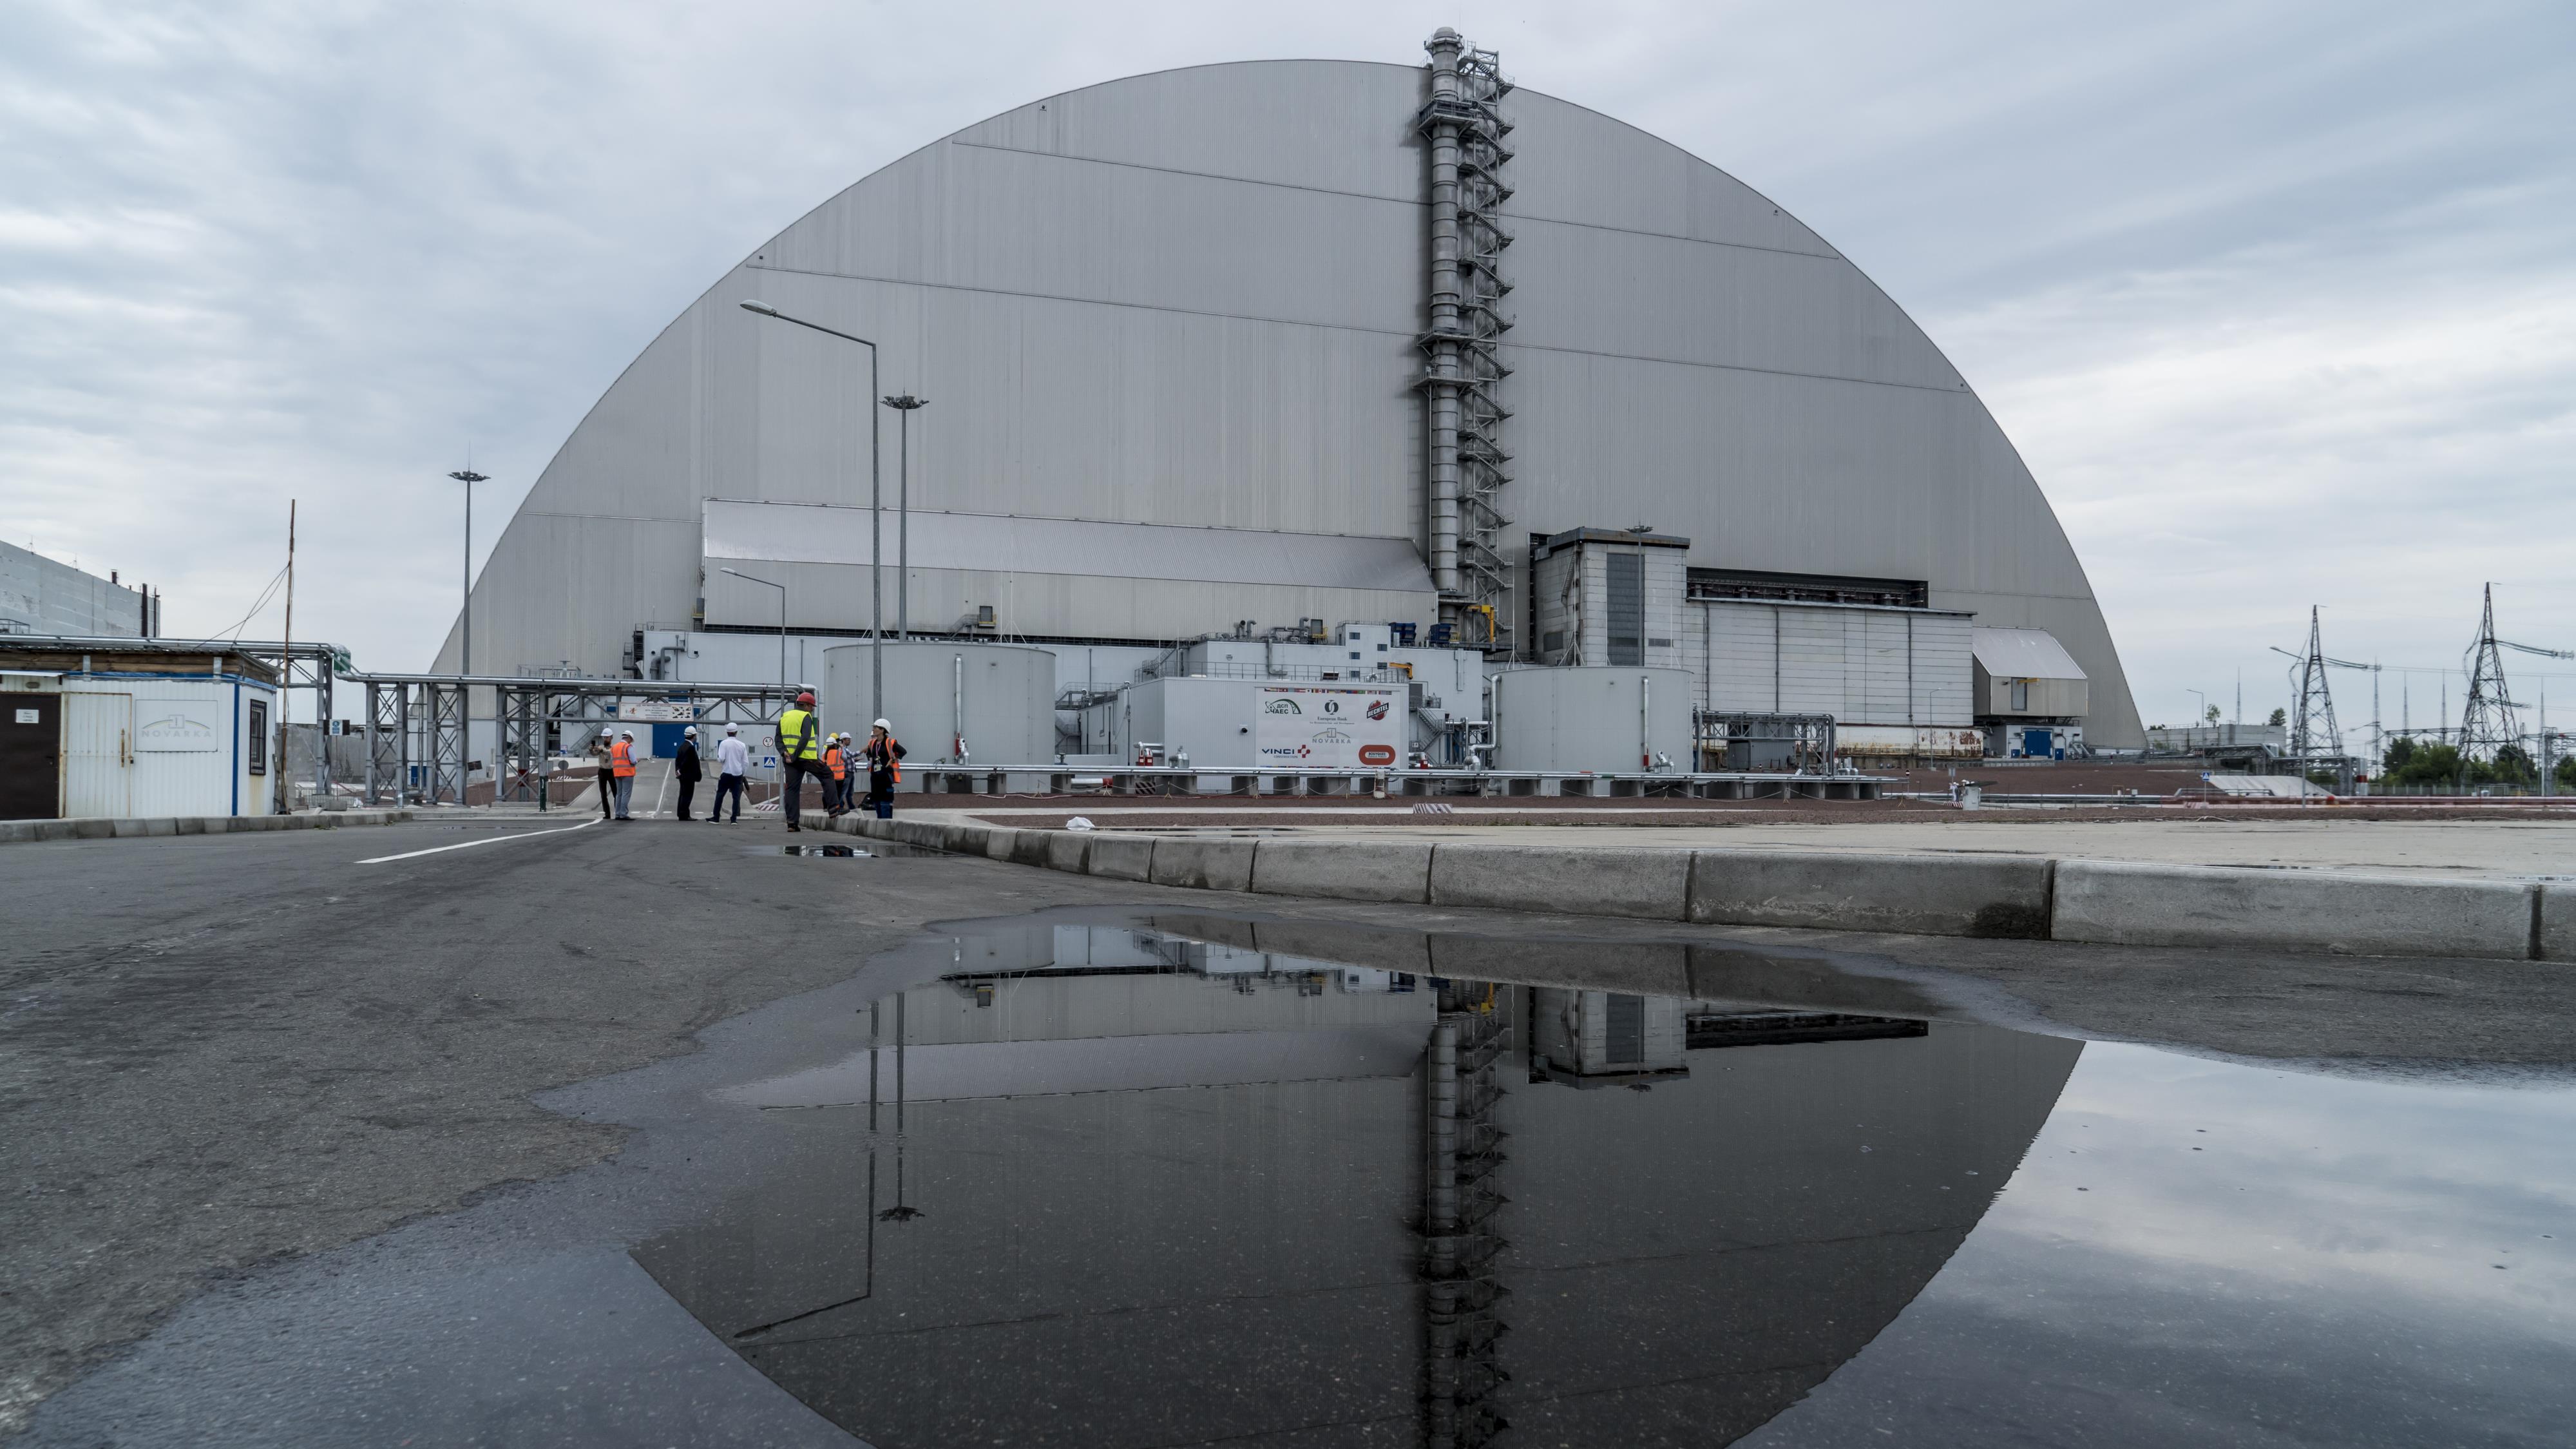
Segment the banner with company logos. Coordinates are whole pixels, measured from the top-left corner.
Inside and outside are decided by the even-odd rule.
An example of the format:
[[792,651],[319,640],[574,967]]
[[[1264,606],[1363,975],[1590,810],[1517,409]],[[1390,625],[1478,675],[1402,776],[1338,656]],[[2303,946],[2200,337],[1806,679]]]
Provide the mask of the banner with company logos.
[[1402,688],[1359,686],[1264,684],[1256,691],[1259,711],[1255,742],[1262,765],[1280,768],[1333,769],[1389,768],[1401,761],[1406,741],[1405,697]]

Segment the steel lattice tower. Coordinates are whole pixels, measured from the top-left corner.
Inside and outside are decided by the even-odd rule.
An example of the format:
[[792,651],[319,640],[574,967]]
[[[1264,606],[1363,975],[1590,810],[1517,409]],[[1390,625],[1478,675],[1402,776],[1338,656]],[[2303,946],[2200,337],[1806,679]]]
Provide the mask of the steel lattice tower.
[[1427,358],[1423,386],[1428,417],[1428,558],[1444,616],[1460,626],[1461,643],[1493,649],[1508,648],[1513,622],[1511,573],[1500,547],[1509,520],[1501,506],[1512,458],[1503,445],[1502,382],[1511,374],[1499,355],[1502,336],[1513,326],[1501,307],[1511,289],[1500,268],[1511,241],[1501,210],[1512,193],[1502,174],[1513,156],[1504,143],[1511,129],[1498,104],[1512,89],[1493,52],[1469,48],[1457,32],[1443,27],[1425,45],[1431,57],[1431,95],[1417,117],[1417,128],[1430,141],[1431,263],[1429,326],[1419,340]]
[[2468,655],[2469,690],[2460,727],[2459,744],[2462,760],[2481,757],[2491,759],[2505,745],[2519,742],[2520,735],[2516,707],[2510,698],[2501,664],[2501,647],[2494,626],[2492,583],[2485,586],[2480,632]]
[[2340,757],[2345,753],[2327,679],[2328,660],[2323,656],[2319,610],[2312,605],[2310,634],[2305,655],[2293,672],[2298,702],[2292,715],[2291,754],[2303,761],[2318,755]]

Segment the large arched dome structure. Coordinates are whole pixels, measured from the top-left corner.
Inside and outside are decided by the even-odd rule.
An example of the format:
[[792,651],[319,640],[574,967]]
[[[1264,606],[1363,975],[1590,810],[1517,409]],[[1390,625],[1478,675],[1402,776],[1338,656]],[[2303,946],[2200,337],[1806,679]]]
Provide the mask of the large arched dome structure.
[[[776,629],[779,594],[721,572],[730,565],[788,583],[788,623],[821,636],[868,627],[871,380],[865,349],[741,310],[750,298],[879,344],[874,391],[930,398],[913,422],[908,613],[916,631],[991,607],[1004,634],[1059,645],[1180,640],[1250,621],[1438,619],[1480,599],[1495,606],[1497,657],[1539,654],[1530,560],[1536,538],[1643,524],[1686,543],[1691,578],[1807,580],[1807,597],[1911,587],[1913,606],[2054,636],[2092,684],[2085,725],[2097,744],[2135,744],[2140,729],[2110,636],[2079,562],[2035,481],[1975,392],[1901,309],[1811,229],[1716,167],[1619,121],[1525,89],[1500,99],[1509,156],[1500,169],[1502,377],[1482,529],[1469,497],[1461,546],[1490,545],[1496,566],[1433,578],[1444,550],[1436,370],[1431,69],[1338,60],[1211,65],[1131,77],[1032,102],[924,147],[851,186],[755,249],[685,310],[618,378],[541,474],[476,583],[474,658],[487,670],[644,671],[640,631]],[[878,445],[888,509],[897,499],[897,419],[884,411]],[[895,528],[886,515],[887,625],[893,624]]]

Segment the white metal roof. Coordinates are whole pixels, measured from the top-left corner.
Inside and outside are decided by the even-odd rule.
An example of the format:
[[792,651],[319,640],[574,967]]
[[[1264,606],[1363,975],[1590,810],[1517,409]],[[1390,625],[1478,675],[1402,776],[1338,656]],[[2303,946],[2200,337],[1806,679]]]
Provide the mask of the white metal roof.
[[[1431,593],[1433,584],[1417,549],[1406,539],[914,510],[910,516],[910,565],[916,569],[1073,575]],[[871,560],[870,509],[828,505],[709,500],[705,503],[704,552],[710,558],[865,565]],[[891,568],[897,559],[897,514],[883,511],[883,560]]]
[[1976,628],[1973,632],[1973,652],[1978,663],[1992,676],[2003,678],[2086,680],[2086,674],[2050,632],[2038,629]]

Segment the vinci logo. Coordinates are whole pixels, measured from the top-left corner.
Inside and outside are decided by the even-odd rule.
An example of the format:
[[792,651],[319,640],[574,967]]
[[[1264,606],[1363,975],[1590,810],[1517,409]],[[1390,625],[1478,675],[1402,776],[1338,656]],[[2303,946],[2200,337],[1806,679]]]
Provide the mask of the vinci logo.
[[1377,766],[1384,766],[1393,764],[1396,758],[1396,752],[1393,747],[1382,744],[1371,744],[1362,747],[1356,754],[1362,765]]
[[1366,717],[1373,721],[1383,720],[1387,716],[1389,709],[1389,702],[1383,699],[1371,701],[1366,710]]

